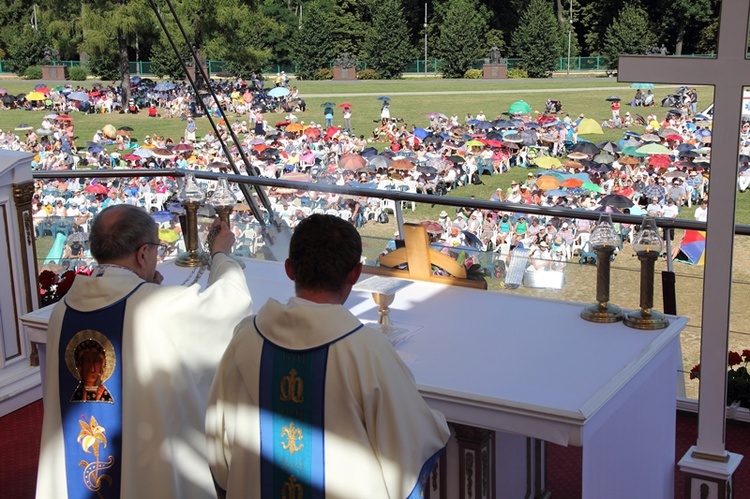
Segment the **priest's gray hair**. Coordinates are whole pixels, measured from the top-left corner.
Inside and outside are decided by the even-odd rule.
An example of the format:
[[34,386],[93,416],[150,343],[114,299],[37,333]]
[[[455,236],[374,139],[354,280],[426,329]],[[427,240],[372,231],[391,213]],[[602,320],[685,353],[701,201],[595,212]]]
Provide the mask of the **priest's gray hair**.
[[122,204],[105,208],[94,219],[89,236],[91,253],[98,263],[104,263],[118,260],[134,255],[141,246],[147,243],[158,243],[158,228],[152,217],[142,208],[126,204]]

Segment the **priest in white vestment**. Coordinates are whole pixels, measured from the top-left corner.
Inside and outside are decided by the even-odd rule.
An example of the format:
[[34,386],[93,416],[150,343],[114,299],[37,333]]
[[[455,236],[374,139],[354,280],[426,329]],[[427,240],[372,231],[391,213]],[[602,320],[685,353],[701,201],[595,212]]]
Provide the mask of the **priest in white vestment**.
[[36,497],[40,499],[77,497],[168,498],[213,498],[214,488],[207,462],[207,450],[203,432],[208,391],[219,361],[231,337],[234,326],[253,309],[244,274],[239,264],[227,256],[235,239],[230,230],[218,221],[208,286],[160,286],[161,276],[156,269],[159,242],[157,225],[143,209],[128,205],[118,205],[100,212],[90,232],[91,251],[99,264],[90,276],[78,275],[65,299],[56,305],[49,322],[44,403],[44,418]]
[[418,392],[412,376],[384,334],[366,327],[343,306],[362,269],[360,236],[350,223],[329,215],[311,215],[295,228],[285,269],[295,284],[296,295],[286,305],[271,299],[259,312],[240,323],[219,367],[211,390],[206,423],[210,463],[219,498],[313,497],[330,499],[423,497],[430,473],[451,435],[443,415],[429,408]]

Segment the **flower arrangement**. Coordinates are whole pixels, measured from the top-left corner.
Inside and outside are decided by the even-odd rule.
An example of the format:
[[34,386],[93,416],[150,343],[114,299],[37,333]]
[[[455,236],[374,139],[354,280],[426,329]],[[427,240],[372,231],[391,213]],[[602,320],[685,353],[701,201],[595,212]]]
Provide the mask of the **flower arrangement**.
[[59,275],[50,270],[45,270],[40,273],[38,278],[40,299],[42,306],[46,306],[54,303],[60,300],[70,289],[77,274],[74,270],[69,270],[64,272]]
[[[750,361],[750,349],[744,349],[741,354],[733,351],[729,351],[727,360],[728,364],[727,379],[727,405],[731,405],[735,400],[739,402],[740,407],[750,408],[750,373],[748,370],[748,364]],[[700,379],[700,364],[696,364],[690,371],[690,379]]]

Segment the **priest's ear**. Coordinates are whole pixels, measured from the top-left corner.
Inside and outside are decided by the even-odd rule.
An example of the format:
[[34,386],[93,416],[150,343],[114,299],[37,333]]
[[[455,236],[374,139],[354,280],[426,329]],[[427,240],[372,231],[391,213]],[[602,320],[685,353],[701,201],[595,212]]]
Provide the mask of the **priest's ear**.
[[287,258],[284,264],[285,272],[288,278],[294,282],[295,278],[294,270],[291,263],[290,259]]

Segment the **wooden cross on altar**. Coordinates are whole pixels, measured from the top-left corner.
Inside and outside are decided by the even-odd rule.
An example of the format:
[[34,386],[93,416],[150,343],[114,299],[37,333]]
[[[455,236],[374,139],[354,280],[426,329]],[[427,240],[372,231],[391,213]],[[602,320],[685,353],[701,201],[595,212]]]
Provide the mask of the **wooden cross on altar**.
[[724,424],[728,340],[738,158],[743,86],[750,85],[750,61],[746,58],[750,0],[723,0],[721,7],[717,58],[697,58],[625,56],[619,59],[618,80],[632,82],[643,81],[714,86],[714,99],[710,183],[710,195],[705,260],[701,352],[701,378],[699,398],[699,434],[695,457],[710,459],[726,459]]
[[[466,268],[454,259],[429,247],[429,238],[424,224],[403,224],[405,247],[380,256],[379,260],[381,265],[378,267],[368,266],[362,271],[366,273],[449,284],[483,289],[487,289],[487,282],[467,279]],[[438,276],[433,274],[432,269],[433,264],[454,276]],[[393,268],[407,262],[408,270],[400,270]]]

